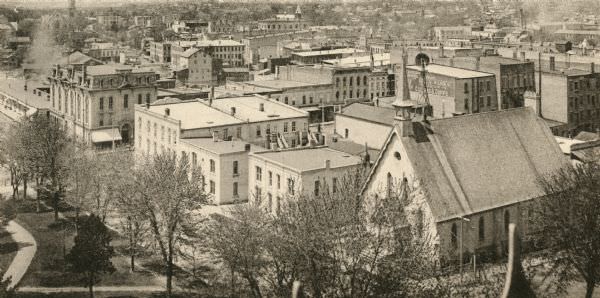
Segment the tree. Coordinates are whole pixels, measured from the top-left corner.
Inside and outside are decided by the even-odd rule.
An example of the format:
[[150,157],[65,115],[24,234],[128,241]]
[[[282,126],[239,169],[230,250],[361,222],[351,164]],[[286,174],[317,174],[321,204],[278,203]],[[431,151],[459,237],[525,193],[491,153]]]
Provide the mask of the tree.
[[94,298],[93,285],[99,281],[100,274],[105,273],[113,273],[115,269],[110,259],[114,254],[114,250],[110,243],[111,241],[111,236],[108,229],[96,215],[93,214],[81,220],[79,231],[75,238],[73,247],[67,255],[65,259],[70,266],[69,269],[74,272],[85,275],[85,284],[89,289],[90,297]]
[[29,159],[34,162],[35,174],[38,178],[37,192],[44,191],[48,193],[52,200],[55,216],[55,220],[58,220],[59,204],[65,190],[65,183],[68,176],[69,167],[68,163],[73,150],[72,143],[64,127],[56,121],[44,116],[38,115],[26,120],[24,129],[27,131],[28,145],[27,152]]
[[[27,179],[29,168],[27,150],[28,150],[27,141],[27,133],[26,128],[21,122],[15,122],[10,125],[3,133],[0,143],[0,152],[2,152],[2,162],[8,169],[10,173],[10,180],[13,193],[12,194],[13,199],[17,199],[18,195],[19,185]],[[25,186],[24,192],[26,192],[26,188]]]
[[90,206],[89,198],[93,193],[97,193],[93,187],[94,185],[95,178],[99,173],[95,155],[84,143],[76,143],[74,146],[74,150],[69,158],[67,174],[65,184],[67,184],[65,196],[65,200],[75,209],[75,226],[78,231],[78,224],[81,211],[84,210]]
[[600,280],[600,215],[598,211],[600,207],[600,163],[596,160],[581,163],[575,166],[561,169],[540,181],[545,196],[537,201],[536,210],[536,216],[540,225],[539,238],[544,241],[548,253],[554,264],[552,272],[556,277],[558,283],[568,284],[580,276],[586,281],[586,297],[592,297],[596,285]]
[[[270,237],[264,237],[269,234],[268,229],[268,222],[263,211],[253,206],[240,206],[235,208],[231,212],[232,218],[219,215],[214,215],[213,220],[208,223],[206,230],[207,241],[210,252],[224,262],[232,274],[239,273],[247,282],[253,297],[264,297],[259,282],[269,269],[269,262],[266,255],[263,254],[267,244],[265,241]],[[232,276],[231,283],[231,297],[238,296],[235,292],[234,276]]]
[[121,183],[118,184],[114,192],[119,212],[119,225],[123,233],[129,237],[128,251],[130,258],[130,269],[133,273],[135,270],[135,258],[143,248],[142,246],[144,238],[148,233],[148,224],[144,217],[140,216],[139,212],[135,210],[136,206],[135,196],[138,195],[133,191],[135,188],[135,184],[128,179],[124,179]]
[[189,162],[188,158],[184,155],[179,158],[173,152],[163,152],[152,157],[147,161],[140,160],[140,164],[136,166],[133,176],[134,178],[136,195],[133,201],[132,211],[149,223],[151,233],[158,246],[165,268],[167,297],[171,297],[172,287],[172,280],[174,273],[174,258],[178,253],[181,243],[194,236],[197,218],[197,212],[207,200],[207,196],[204,190],[200,169]]
[[389,198],[372,197],[360,192],[366,173],[362,170],[351,172],[338,179],[336,186],[329,186],[322,180],[319,194],[285,198],[275,216],[270,209],[263,210],[263,206],[251,206],[232,211],[230,220],[218,217],[208,228],[207,243],[212,253],[232,270],[246,280],[254,297],[271,296],[290,296],[294,281],[300,281],[305,291],[312,297],[374,297],[389,293],[401,294],[393,297],[408,296],[405,289],[411,281],[425,278],[425,265],[431,263],[428,237],[423,234],[424,225],[411,226],[408,219],[412,216],[405,209],[410,199],[418,194],[418,189],[405,184],[399,185],[399,191]]

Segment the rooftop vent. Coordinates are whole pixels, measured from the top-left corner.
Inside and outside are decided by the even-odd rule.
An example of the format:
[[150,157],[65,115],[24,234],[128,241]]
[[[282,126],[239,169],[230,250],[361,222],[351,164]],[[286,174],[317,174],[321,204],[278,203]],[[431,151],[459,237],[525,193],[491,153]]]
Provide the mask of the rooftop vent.
[[260,103],[259,106],[259,111],[264,112],[264,103]]

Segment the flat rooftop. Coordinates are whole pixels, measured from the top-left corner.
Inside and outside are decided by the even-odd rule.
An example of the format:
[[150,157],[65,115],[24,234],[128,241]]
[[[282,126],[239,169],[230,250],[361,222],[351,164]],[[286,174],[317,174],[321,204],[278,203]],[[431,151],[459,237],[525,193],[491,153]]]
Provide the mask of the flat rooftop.
[[362,162],[361,158],[347,153],[324,147],[319,147],[317,148],[307,148],[295,150],[273,151],[267,151],[254,154],[255,156],[280,165],[302,172],[324,169],[326,160],[330,160],[330,168],[339,168],[358,165]]
[[[371,62],[371,55],[362,55],[364,56],[353,57],[349,57],[338,59],[330,59],[322,61],[327,64],[343,66],[346,65],[357,66],[355,65],[362,66],[369,66]],[[390,53],[382,53],[378,54],[373,54],[374,66],[377,66],[382,64],[386,65],[390,64]]]
[[117,74],[118,71],[126,71],[130,70],[133,73],[153,73],[153,71],[138,68],[134,68],[130,66],[126,65],[114,64],[106,65],[87,66],[87,74],[92,75],[108,75]]
[[38,82],[32,81],[27,81],[28,91],[24,90],[25,80],[6,78],[8,79],[0,79],[0,91],[6,94],[19,100],[20,102],[32,107],[39,109],[50,109],[52,104],[51,100],[47,100],[46,93],[42,93],[42,96],[37,96],[39,95],[33,93],[33,89],[40,87],[44,87],[48,88],[50,86],[45,86]]
[[251,145],[248,143],[240,140],[222,141],[224,140],[215,141],[211,138],[192,138],[188,139],[181,139],[181,142],[197,148],[205,150],[213,153],[218,155],[234,153],[246,151],[245,150],[246,145],[250,145],[250,150],[253,150],[252,147],[259,147],[257,146]]
[[[440,75],[462,79],[476,78],[481,77],[493,76],[493,74],[484,72],[475,71],[459,68],[453,67],[434,64],[428,64],[425,68],[428,73]],[[406,68],[414,71],[421,71],[421,66],[411,65]]]
[[310,83],[288,80],[262,80],[258,81],[248,81],[243,83],[250,85],[266,88],[277,89],[287,89],[305,87],[317,86],[326,85],[331,85],[329,84],[322,84]]
[[[232,107],[235,107],[235,118],[243,121],[254,122],[268,121],[280,119],[293,118],[308,117],[308,113],[300,109],[266,98],[255,96],[247,96],[243,97],[218,98],[214,100],[212,104],[212,108],[217,109],[229,115]],[[260,111],[260,104],[263,104],[264,111]]]
[[152,112],[160,114],[164,114],[166,108],[169,108],[170,112],[169,118],[181,121],[181,129],[193,129],[213,127],[219,126],[240,124],[244,122],[228,114],[213,108],[200,101],[186,101],[179,103],[175,103],[160,105],[151,105],[149,109]]
[[170,42],[171,44],[183,46],[195,46],[199,47],[218,46],[243,46],[243,44],[234,40],[224,39],[222,40],[210,40],[188,41],[178,41]]
[[316,56],[326,55],[343,54],[345,54],[364,53],[364,51],[353,48],[343,48],[339,49],[327,50],[318,51],[296,52],[293,53],[293,55],[305,57]]

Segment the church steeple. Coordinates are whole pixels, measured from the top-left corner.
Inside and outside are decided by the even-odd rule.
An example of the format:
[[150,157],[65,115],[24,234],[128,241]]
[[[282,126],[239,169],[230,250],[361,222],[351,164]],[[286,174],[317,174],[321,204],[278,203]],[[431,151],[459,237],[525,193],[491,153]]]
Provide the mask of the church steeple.
[[413,106],[413,102],[411,101],[408,80],[407,71],[408,55],[405,49],[403,47],[402,53],[402,57],[401,74],[396,74],[397,82],[396,99],[392,104],[396,111],[396,116],[402,117],[406,119],[410,119]]

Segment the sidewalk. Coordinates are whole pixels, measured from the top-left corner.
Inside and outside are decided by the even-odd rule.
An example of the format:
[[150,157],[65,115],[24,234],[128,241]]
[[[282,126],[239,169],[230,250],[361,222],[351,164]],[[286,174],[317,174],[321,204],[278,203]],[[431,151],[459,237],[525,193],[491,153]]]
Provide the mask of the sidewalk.
[[15,287],[20,281],[26,273],[37,250],[37,243],[31,234],[24,228],[14,221],[10,221],[6,227],[7,232],[11,234],[11,236],[19,248],[12,262],[5,273],[3,279],[11,277],[11,282],[9,287]]
[[[94,286],[94,292],[163,292],[165,288],[157,286]],[[88,293],[89,289],[86,287],[62,287],[58,288],[52,287],[22,287],[18,289],[18,292],[26,292],[47,293],[84,292]]]

